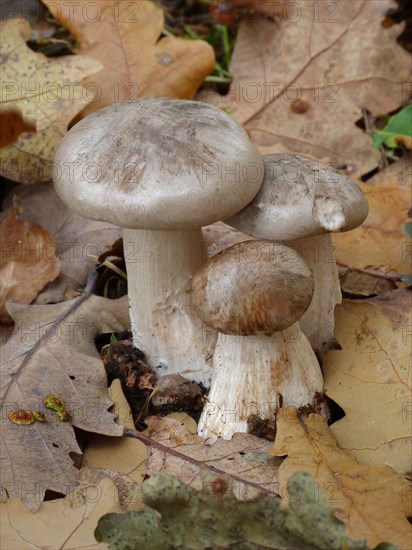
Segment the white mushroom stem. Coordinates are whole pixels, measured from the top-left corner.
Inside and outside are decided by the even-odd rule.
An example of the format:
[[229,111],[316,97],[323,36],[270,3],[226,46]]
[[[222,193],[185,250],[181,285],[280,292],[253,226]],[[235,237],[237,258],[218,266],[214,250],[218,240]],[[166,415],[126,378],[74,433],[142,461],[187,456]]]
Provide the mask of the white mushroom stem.
[[275,420],[278,409],[283,406],[301,407],[307,405],[313,405],[316,393],[323,393],[323,379],[319,364],[310,344],[300,328],[298,322],[287,329],[270,335],[243,336],[219,334],[213,360],[213,377],[211,390],[198,425],[198,432],[200,436],[214,439],[218,437],[230,439],[235,432],[248,432],[248,419],[254,414],[263,419]]
[[302,329],[318,356],[322,357],[329,345],[334,339],[334,311],[336,304],[342,303],[342,297],[335,256],[335,250],[330,233],[304,238],[286,243],[302,256],[312,271],[314,282],[314,293],[308,309],[299,320]]
[[206,328],[191,305],[188,284],[191,277],[203,265],[203,242],[201,229],[186,231],[160,231],[123,229],[125,259],[128,277],[128,289],[133,338],[134,344],[145,353],[149,364],[156,368],[157,376],[178,373],[187,378],[203,383],[207,388],[210,384],[212,356],[217,334]]

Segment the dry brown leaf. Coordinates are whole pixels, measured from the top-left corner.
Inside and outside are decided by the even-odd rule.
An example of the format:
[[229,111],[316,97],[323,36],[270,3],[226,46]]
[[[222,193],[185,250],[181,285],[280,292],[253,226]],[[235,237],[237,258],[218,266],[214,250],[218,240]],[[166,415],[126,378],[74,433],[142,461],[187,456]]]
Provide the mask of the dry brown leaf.
[[402,225],[408,221],[408,212],[411,207],[412,199],[411,185],[412,181],[412,157],[405,158],[387,167],[365,183],[359,182],[359,185],[367,197],[369,205],[369,214],[362,226],[350,232],[333,235],[333,240],[336,246],[336,256],[340,263],[356,268],[374,270],[380,273],[389,273],[407,274],[411,273],[411,254],[412,248],[410,240],[402,230]]
[[349,451],[364,465],[389,465],[404,475],[411,472],[412,415],[411,390],[411,331],[407,328],[412,326],[412,291],[399,289],[380,296],[379,298],[357,302],[347,301],[335,309],[335,336],[342,349],[329,351],[326,355],[324,364],[325,388],[327,395],[343,408],[346,416],[329,427],[340,447]]
[[[84,450],[79,478],[84,481],[97,482],[103,477],[111,477],[118,488],[120,504],[128,509],[135,509],[140,507],[142,501],[139,489],[145,475],[147,456],[147,448],[141,441],[126,437],[119,439],[98,434],[90,433],[87,437],[86,445]],[[123,426],[133,429],[135,428],[128,403],[123,394],[120,381],[116,378],[109,389],[109,395],[114,405],[113,409],[117,422]]]
[[163,470],[196,489],[201,489],[200,465],[208,466],[228,475],[233,479],[236,496],[241,499],[253,498],[261,491],[274,495],[278,494],[277,470],[281,461],[271,459],[266,455],[273,443],[249,434],[235,434],[231,441],[218,440],[212,445],[208,445],[204,439],[189,431],[184,422],[170,418],[150,417],[145,420],[149,428],[145,433],[151,440],[160,444],[168,450],[150,445],[147,469],[147,475],[153,476]]
[[395,282],[389,279],[379,277],[363,272],[351,269],[338,265],[339,278],[342,291],[353,296],[361,296],[368,297],[381,294],[390,290],[398,288]]
[[97,61],[80,56],[65,56],[52,59],[31,50],[26,43],[31,34],[29,23],[23,19],[13,19],[0,23],[1,40],[0,51],[3,60],[2,71],[2,82],[0,98],[0,110],[7,115],[8,112],[19,113],[26,124],[35,125],[36,132],[26,131],[19,136],[17,140],[5,147],[0,148],[0,170],[2,175],[10,179],[24,183],[42,182],[51,179],[51,165],[55,150],[66,131],[69,122],[74,116],[87,102],[83,88],[79,83],[81,79],[101,69],[101,64]]
[[[122,436],[122,428],[113,421],[113,415],[106,410],[112,405],[107,393],[107,381],[104,368],[94,343],[95,337],[103,331],[119,330],[128,325],[128,308],[127,297],[117,300],[108,300],[85,293],[80,298],[60,304],[47,306],[25,306],[12,304],[9,311],[16,324],[15,332],[2,349],[1,379],[2,459],[2,491],[4,495],[22,500],[31,510],[37,510],[47,489],[66,494],[75,481],[76,470],[68,453],[81,453],[74,435],[73,427],[113,436]],[[39,410],[46,414],[46,422],[36,422],[30,425],[17,425],[8,418],[8,414],[18,409]],[[53,411],[45,408],[44,400],[49,394],[62,400],[71,416],[71,421],[62,422]]]
[[0,323],[11,324],[12,320],[6,309],[6,303],[9,299],[16,303],[28,304],[34,300],[42,289],[60,274],[60,262],[56,255],[55,242],[47,229],[35,223],[31,224],[24,220],[16,219],[14,208],[10,208],[0,222],[0,239],[1,243],[0,262]]
[[35,125],[23,120],[20,113],[11,111],[7,112],[0,112],[0,148],[7,146],[14,142],[18,139],[19,135],[25,132],[35,132],[36,129]]
[[32,514],[19,500],[11,499],[4,503],[0,503],[0,512],[2,519],[2,528],[0,538],[0,547],[9,550],[37,550],[41,549],[66,550],[90,549],[97,550],[107,549],[107,544],[97,544],[94,535],[94,530],[101,516],[107,513],[119,513],[123,511],[118,503],[119,499],[115,483],[108,478],[94,484],[85,484],[74,493],[70,493],[66,498],[42,503],[36,514]]
[[26,220],[42,225],[48,229],[55,239],[57,254],[61,262],[61,272],[58,278],[39,294],[35,302],[39,305],[51,302],[57,303],[65,300],[68,293],[72,289],[77,291],[85,286],[88,274],[95,269],[97,264],[96,257],[108,250],[115,241],[121,237],[122,229],[106,222],[89,220],[78,215],[68,209],[60,199],[51,185],[40,185],[26,186],[22,185],[14,188],[6,200],[5,205],[11,205],[15,196]]
[[410,79],[410,55],[397,44],[396,39],[402,29],[398,24],[388,28],[382,28],[381,23],[388,9],[396,5],[392,0],[321,0],[316,2],[290,2],[287,17],[281,17],[275,22],[261,18],[242,21],[230,67],[234,79],[228,95],[223,97],[204,90],[199,99],[216,104],[227,110],[247,129],[256,145],[265,153],[273,153],[280,144],[295,152],[340,163],[358,163],[363,174],[370,171],[378,164],[380,153],[373,149],[371,137],[354,125],[362,116],[362,109],[366,109],[374,115],[390,112],[406,100],[403,88]]
[[[85,107],[81,114],[82,117],[111,104],[143,96],[164,96],[188,99],[192,98],[205,77],[213,71],[215,62],[213,48],[204,41],[178,39],[173,37],[159,38],[162,32],[164,23],[163,12],[154,3],[141,0],[130,2],[126,0],[97,0],[94,4],[93,16],[86,17],[80,4],[71,11],[66,0],[42,0],[50,9],[58,21],[68,28],[78,43],[78,52],[103,62],[104,69],[96,75],[83,81],[86,88],[97,90],[97,99]],[[89,19],[98,17],[98,24]]]
[[[334,513],[347,527],[349,536],[354,539],[366,538],[368,544],[372,547],[383,541],[398,545],[402,550],[409,548],[412,531],[407,518],[411,513],[411,503],[408,497],[411,487],[409,482],[389,467],[366,467],[359,464],[353,456],[338,447],[325,421],[320,415],[311,414],[304,423],[298,418],[296,409],[283,409],[277,423],[277,433],[275,445],[270,454],[287,457],[279,468],[279,478],[280,494],[286,495],[286,481],[296,471],[308,472],[315,478],[319,489],[330,503]],[[320,497],[315,494],[315,499]]]
[[204,243],[204,257],[205,259],[210,257],[235,244],[250,240],[254,240],[253,238],[238,231],[228,226],[222,222],[218,222],[216,223],[202,228]]

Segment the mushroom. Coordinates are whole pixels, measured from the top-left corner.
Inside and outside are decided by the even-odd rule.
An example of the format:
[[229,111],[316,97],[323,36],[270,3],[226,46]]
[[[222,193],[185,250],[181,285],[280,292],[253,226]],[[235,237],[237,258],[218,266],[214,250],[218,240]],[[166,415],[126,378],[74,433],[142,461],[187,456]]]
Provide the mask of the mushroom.
[[87,219],[104,220],[122,227],[127,271],[130,312],[134,344],[144,352],[149,363],[158,368],[158,376],[177,373],[208,386],[211,380],[211,361],[216,335],[204,333],[202,324],[190,304],[188,285],[191,277],[201,266],[204,260],[201,227],[232,215],[247,205],[257,193],[263,178],[263,162],[261,156],[240,125],[223,111],[204,103],[166,98],[144,98],[113,105],[96,112],[76,124],[63,139],[57,151],[54,166],[54,182],[57,193],[67,206]]
[[278,409],[283,405],[296,407],[313,406],[316,400],[316,395],[323,392],[323,378],[318,361],[309,343],[297,322],[309,305],[313,292],[313,278],[310,270],[302,258],[286,246],[268,241],[246,241],[232,246],[210,258],[194,276],[191,285],[191,298],[198,314],[206,325],[219,332],[213,359],[213,379],[208,401],[200,417],[198,432],[202,437],[230,439],[235,432],[248,432],[248,418],[255,416],[265,419],[274,420]]
[[341,293],[332,240],[331,232],[350,230],[360,225],[368,214],[368,204],[361,190],[347,177],[328,166],[304,156],[296,154],[277,154],[264,156],[265,174],[261,189],[252,202],[240,212],[225,220],[225,223],[257,239],[268,239],[279,242],[285,242],[302,256],[313,272],[315,287],[313,298],[309,308],[300,320],[301,327],[317,354],[321,357],[324,351],[333,340],[334,316],[334,306],[341,301]]

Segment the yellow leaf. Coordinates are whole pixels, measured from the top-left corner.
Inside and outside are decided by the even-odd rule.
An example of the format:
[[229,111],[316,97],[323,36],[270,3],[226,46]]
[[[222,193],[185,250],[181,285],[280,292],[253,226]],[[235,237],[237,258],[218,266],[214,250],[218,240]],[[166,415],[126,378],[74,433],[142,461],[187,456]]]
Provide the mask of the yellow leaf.
[[[311,414],[304,423],[299,419],[295,409],[283,409],[277,424],[277,433],[275,446],[269,453],[275,456],[283,456],[288,455],[279,468],[280,495],[286,495],[286,484],[289,477],[297,471],[309,472],[317,480],[319,490],[331,504],[334,513],[347,527],[349,536],[355,540],[366,538],[368,544],[372,547],[384,541],[397,545],[403,550],[410,547],[411,535],[411,527],[407,519],[410,514],[410,502],[411,486],[404,478],[388,467],[366,467],[359,464],[354,457],[339,448],[331,434],[325,421],[320,415]],[[313,499],[323,498],[316,492]]]
[[215,58],[212,47],[202,40],[187,40],[170,37],[159,39],[164,23],[163,12],[154,3],[143,0],[131,2],[124,0],[120,1],[100,0],[93,2],[93,7],[86,8],[80,4],[69,9],[69,4],[64,0],[42,0],[50,9],[58,21],[68,28],[78,43],[78,52],[98,60],[104,64],[104,69],[91,79],[83,81],[86,88],[97,92],[96,100],[91,103],[82,111],[81,117],[111,104],[144,96],[164,96],[188,99],[192,98],[205,77],[214,69]]
[[400,289],[374,299],[357,302],[347,301],[335,309],[335,337],[343,349],[329,351],[326,355],[324,365],[326,394],[343,408],[345,417],[334,423],[330,428],[340,447],[349,450],[363,465],[386,464],[405,474],[411,471],[412,415],[411,388],[411,330],[412,323],[411,294],[409,290]]
[[19,113],[25,124],[35,125],[36,132],[28,131],[20,134],[17,140],[5,147],[0,148],[0,171],[3,176],[24,183],[47,181],[51,179],[51,162],[56,148],[66,131],[69,123],[76,113],[86,105],[87,98],[79,81],[86,76],[99,70],[101,66],[100,62],[80,56],[67,56],[51,59],[33,51],[25,43],[31,36],[30,26],[24,19],[13,19],[0,23],[0,31],[2,38],[0,45],[0,53],[3,61],[2,70],[2,83],[0,95],[0,109],[4,115],[10,112]]
[[379,272],[395,272],[401,274],[407,274],[411,272],[411,262],[412,246],[409,238],[403,233],[402,226],[409,219],[408,212],[412,202],[411,184],[412,178],[412,166],[410,157],[406,157],[383,170],[365,183],[357,182],[366,196],[369,204],[369,213],[367,218],[361,226],[349,232],[332,235],[336,249],[336,256],[339,261],[348,266],[360,269],[373,269]]
[[22,502],[15,499],[11,499],[5,503],[0,503],[0,511],[2,519],[2,527],[1,540],[2,548],[9,550],[67,549],[86,548],[97,550],[104,550],[108,546],[104,544],[97,544],[94,537],[94,530],[101,516],[107,513],[119,513],[123,511],[119,504],[118,489],[112,480],[106,478],[95,484],[82,484],[81,489],[71,493],[65,498],[42,503],[36,515],[29,511]]

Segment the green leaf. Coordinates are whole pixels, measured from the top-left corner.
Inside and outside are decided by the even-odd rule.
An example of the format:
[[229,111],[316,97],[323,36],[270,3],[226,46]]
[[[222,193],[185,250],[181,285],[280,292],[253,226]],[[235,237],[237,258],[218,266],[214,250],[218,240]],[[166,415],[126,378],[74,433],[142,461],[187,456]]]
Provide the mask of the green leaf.
[[400,143],[404,144],[408,149],[412,149],[412,104],[409,104],[397,114],[390,118],[388,124],[381,130],[374,132],[373,137],[373,146],[377,149],[379,149],[383,143],[390,148],[396,148],[400,146]]
[[403,230],[405,234],[411,238],[412,238],[412,222],[407,222],[403,224]]
[[[258,549],[329,550],[367,550],[366,542],[362,541],[352,541],[347,537],[344,524],[333,516],[330,505],[317,489],[317,484],[308,473],[296,472],[288,481],[289,506],[285,508],[280,506],[281,499],[263,495],[253,501],[238,501],[227,478],[219,476],[208,470],[202,470],[203,489],[198,492],[163,472],[147,480],[142,486],[144,501],[151,509],[123,514],[108,514],[101,518],[95,531],[95,540],[109,544],[110,550],[202,550],[209,548],[248,550]],[[374,550],[397,550],[393,545],[381,544]]]

